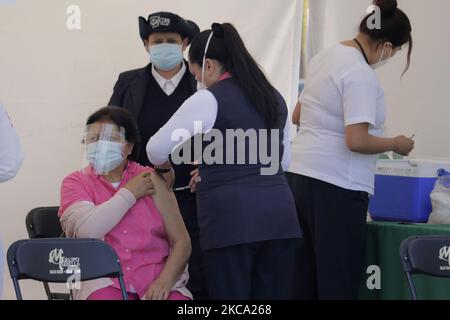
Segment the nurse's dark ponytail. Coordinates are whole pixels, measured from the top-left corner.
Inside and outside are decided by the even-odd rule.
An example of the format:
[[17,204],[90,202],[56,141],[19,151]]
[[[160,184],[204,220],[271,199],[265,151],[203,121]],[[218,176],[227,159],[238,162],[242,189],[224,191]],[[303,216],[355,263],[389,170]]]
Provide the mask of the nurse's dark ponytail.
[[280,109],[281,107],[278,102],[275,89],[268,80],[261,68],[250,54],[237,31],[232,24],[226,23],[220,24],[214,23],[211,30],[204,31],[195,38],[190,46],[189,57],[190,62],[202,66],[204,53],[207,41],[212,31],[213,35],[207,51],[206,58],[218,60],[223,66],[225,71],[228,71],[239,84],[245,93],[247,97],[258,113],[265,121],[268,129],[280,129]]
[[365,17],[360,24],[360,32],[366,34],[374,41],[379,42],[379,45],[386,41],[391,42],[394,47],[400,47],[407,43],[409,44],[407,59],[407,63],[404,73],[409,69],[413,45],[413,41],[411,33],[412,29],[410,21],[407,15],[403,11],[398,8],[397,0],[374,0],[373,4],[379,7],[381,12],[381,28],[377,29],[370,25],[370,20],[375,13],[375,11]]

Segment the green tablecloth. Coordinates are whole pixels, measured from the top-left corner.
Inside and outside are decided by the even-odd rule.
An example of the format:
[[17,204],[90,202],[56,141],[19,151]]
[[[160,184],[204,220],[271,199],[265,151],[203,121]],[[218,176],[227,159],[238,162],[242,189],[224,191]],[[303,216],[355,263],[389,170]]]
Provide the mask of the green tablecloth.
[[[405,224],[401,223],[375,222],[370,222],[367,226],[368,230],[367,235],[366,257],[363,280],[361,286],[360,295],[360,299],[404,300],[411,299],[410,293],[406,278],[400,260],[399,251],[399,247],[402,241],[409,237],[419,235],[450,235],[450,225]],[[418,299],[450,299],[450,279],[438,278],[421,275],[415,275],[413,278],[418,294]],[[367,267],[374,265],[379,266],[381,271],[381,290],[368,290],[366,282],[370,275],[366,273]]]

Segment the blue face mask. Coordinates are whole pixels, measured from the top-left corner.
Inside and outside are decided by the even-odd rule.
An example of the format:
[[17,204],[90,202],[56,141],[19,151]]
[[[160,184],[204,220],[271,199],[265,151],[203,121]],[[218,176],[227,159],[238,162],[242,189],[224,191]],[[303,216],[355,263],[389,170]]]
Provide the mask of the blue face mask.
[[103,175],[109,173],[120,165],[125,158],[122,154],[122,144],[119,142],[104,141],[100,140],[100,141],[93,143],[88,144],[86,147],[86,151],[87,159],[93,167],[97,174]]
[[164,71],[168,71],[173,69],[182,62],[183,57],[182,52],[182,46],[177,44],[162,43],[162,44],[154,45],[150,47],[149,52],[150,58],[150,62],[157,68]]

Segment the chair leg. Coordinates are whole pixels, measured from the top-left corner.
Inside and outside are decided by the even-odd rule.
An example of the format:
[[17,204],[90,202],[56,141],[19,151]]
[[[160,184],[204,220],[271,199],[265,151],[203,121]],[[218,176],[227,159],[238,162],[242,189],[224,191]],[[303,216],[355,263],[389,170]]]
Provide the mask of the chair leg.
[[20,288],[17,278],[13,278],[13,283],[16,295],[17,300],[23,300],[23,299]]
[[44,287],[48,300],[53,300],[53,298],[54,298],[49,286],[50,285],[46,282],[43,282]]
[[128,300],[128,296],[126,291],[126,287],[124,283],[123,278],[124,277],[120,276],[118,277],[121,290],[122,294],[123,300]]
[[410,290],[411,294],[413,300],[418,300],[417,297],[416,289],[414,284],[412,278],[411,274],[408,272],[406,272],[406,274]]

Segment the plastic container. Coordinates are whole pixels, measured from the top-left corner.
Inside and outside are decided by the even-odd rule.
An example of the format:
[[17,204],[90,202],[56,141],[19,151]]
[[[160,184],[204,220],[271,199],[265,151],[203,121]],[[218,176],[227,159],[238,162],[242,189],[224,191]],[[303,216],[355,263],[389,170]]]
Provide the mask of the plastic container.
[[369,210],[372,219],[376,221],[391,221],[421,223],[426,223],[432,210],[430,195],[438,176],[438,170],[443,169],[450,171],[450,161],[426,160],[378,160],[375,178],[375,195],[370,199]]

